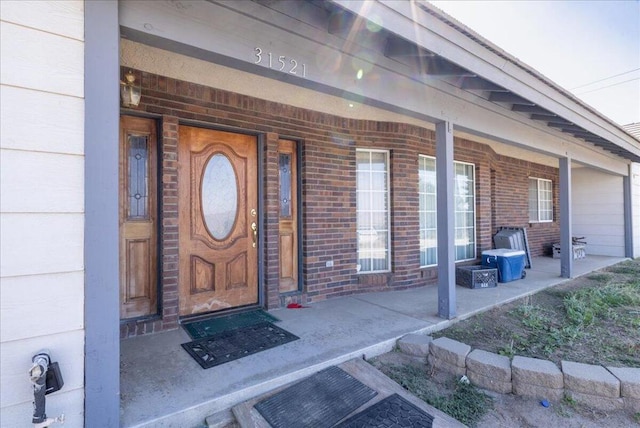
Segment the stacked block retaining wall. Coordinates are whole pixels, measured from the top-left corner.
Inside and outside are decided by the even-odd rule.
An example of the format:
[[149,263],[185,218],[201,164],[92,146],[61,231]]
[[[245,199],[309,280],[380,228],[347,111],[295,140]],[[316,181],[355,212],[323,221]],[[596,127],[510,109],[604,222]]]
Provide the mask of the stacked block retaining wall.
[[598,409],[608,411],[623,409],[640,412],[640,368],[612,367],[563,361],[560,368],[550,361],[534,358],[516,356],[510,361],[507,357],[480,350],[471,350],[469,345],[443,337],[430,341],[427,359],[432,368],[459,376],[466,375],[474,385],[493,391],[556,401],[567,396],[582,404]]

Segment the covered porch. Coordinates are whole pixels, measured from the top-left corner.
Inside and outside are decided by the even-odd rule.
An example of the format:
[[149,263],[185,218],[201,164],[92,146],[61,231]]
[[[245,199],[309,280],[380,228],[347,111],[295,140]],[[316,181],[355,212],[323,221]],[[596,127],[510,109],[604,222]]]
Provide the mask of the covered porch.
[[[182,328],[166,332],[127,339],[121,342],[120,375],[121,394],[120,415],[120,427],[152,427],[166,426],[197,427],[202,426],[206,417],[230,409],[233,405],[314,373],[324,368],[357,357],[370,358],[392,350],[398,338],[410,333],[428,333],[440,330],[456,322],[497,306],[569,280],[558,276],[560,260],[547,257],[535,257],[525,279],[499,284],[496,288],[472,289],[456,286],[457,300],[457,318],[448,321],[438,317],[438,287],[433,286],[401,291],[362,294],[327,300],[302,309],[280,309],[269,312],[281,320],[277,325],[298,336],[299,340],[206,370],[202,369],[179,345],[191,340]],[[582,276],[625,260],[624,258],[590,255],[573,263],[574,277]]]

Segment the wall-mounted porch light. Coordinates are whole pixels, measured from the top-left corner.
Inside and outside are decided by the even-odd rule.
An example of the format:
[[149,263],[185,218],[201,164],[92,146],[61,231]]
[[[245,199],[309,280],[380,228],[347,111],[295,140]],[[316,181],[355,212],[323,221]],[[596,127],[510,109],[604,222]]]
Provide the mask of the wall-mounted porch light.
[[141,96],[141,88],[135,84],[135,75],[130,69],[124,76],[125,81],[120,81],[121,87],[121,99],[123,107],[135,107],[139,104]]

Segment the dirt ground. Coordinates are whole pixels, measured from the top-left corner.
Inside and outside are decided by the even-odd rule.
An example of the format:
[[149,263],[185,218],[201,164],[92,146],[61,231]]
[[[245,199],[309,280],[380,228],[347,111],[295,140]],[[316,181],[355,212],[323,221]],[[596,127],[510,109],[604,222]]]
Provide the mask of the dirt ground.
[[[640,423],[634,420],[633,413],[629,411],[603,412],[579,405],[573,405],[563,402],[551,402],[549,407],[543,407],[539,400],[508,394],[500,394],[484,390],[486,394],[493,398],[494,408],[480,420],[476,427],[498,428],[604,428],[615,428],[640,427]],[[452,375],[444,373],[430,373],[426,363],[421,360],[403,354],[399,352],[391,352],[382,355],[372,360],[372,364],[384,372],[384,365],[401,365],[408,364],[417,365],[424,368],[425,374],[430,377],[432,384],[442,396],[452,393],[451,385]]]
[[[474,348],[510,356],[517,355],[548,359],[559,365],[561,360],[616,366],[640,367],[640,308],[637,304],[624,302],[588,326],[572,329],[564,308],[563,300],[567,294],[581,288],[602,287],[612,283],[631,285],[636,301],[640,283],[640,259],[625,262],[590,275],[573,280],[460,322],[445,330],[435,333],[434,337],[445,336],[465,343]],[[635,414],[629,410],[605,412],[565,400],[550,403],[548,407],[542,406],[540,400],[507,394],[483,391],[493,398],[494,408],[477,423],[477,427],[538,427],[595,428],[640,427],[640,413]],[[431,372],[425,361],[396,352],[390,352],[372,360],[372,364],[384,372],[387,366],[411,365],[420,367],[429,379],[428,390],[437,390],[438,395],[450,395],[455,381],[451,374]]]
[[[559,365],[561,360],[573,361],[588,364],[600,364],[618,367],[640,367],[640,307],[631,300],[640,300],[640,259],[621,263],[616,265],[539,292],[534,295],[498,307],[455,324],[451,327],[433,334],[434,338],[443,336],[466,343],[474,349],[480,349],[509,356],[517,355],[550,360]],[[591,290],[606,290],[608,286],[624,286],[625,296],[618,288],[615,293],[597,297],[608,302],[613,302],[612,306],[591,302],[588,307],[584,302],[575,308],[582,313],[574,316],[581,319],[589,317],[587,324],[575,324],[575,318],[569,318],[564,300],[572,293]]]

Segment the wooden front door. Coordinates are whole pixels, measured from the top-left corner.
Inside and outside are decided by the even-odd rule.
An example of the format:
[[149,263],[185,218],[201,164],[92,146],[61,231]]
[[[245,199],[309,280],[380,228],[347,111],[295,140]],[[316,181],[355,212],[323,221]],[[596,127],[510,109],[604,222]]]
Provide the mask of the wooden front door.
[[156,125],[155,120],[124,116],[120,119],[120,162],[119,166],[120,222],[119,226],[120,236],[120,315],[123,319],[155,314],[157,310],[157,194],[157,168]]
[[257,138],[247,135],[182,126],[179,133],[178,157],[179,161],[179,193],[178,197],[179,221],[179,312],[181,316],[196,314],[258,303],[258,282],[257,271],[258,257]]

